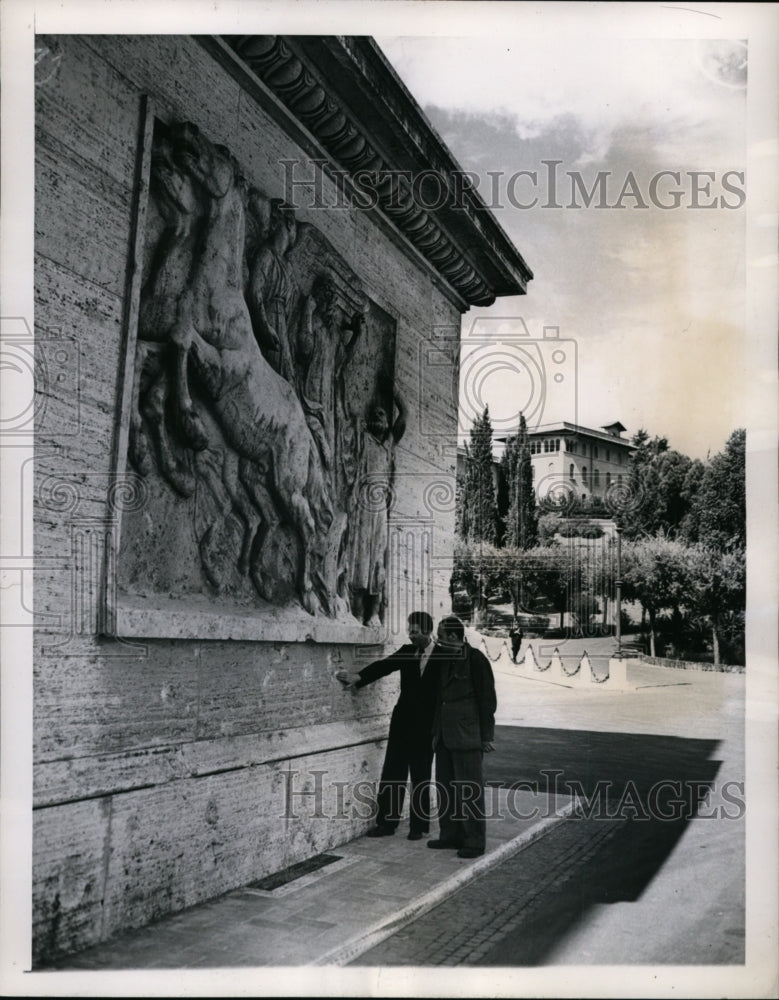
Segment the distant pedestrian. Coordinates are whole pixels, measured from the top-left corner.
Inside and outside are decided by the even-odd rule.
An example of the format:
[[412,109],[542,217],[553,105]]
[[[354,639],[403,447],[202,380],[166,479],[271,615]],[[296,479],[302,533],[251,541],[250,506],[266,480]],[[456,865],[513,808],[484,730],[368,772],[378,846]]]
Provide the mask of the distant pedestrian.
[[343,683],[360,688],[395,671],[400,671],[400,697],[392,713],[385,756],[377,797],[377,823],[366,835],[370,837],[381,837],[393,835],[399,823],[409,775],[411,779],[411,798],[409,814],[409,840],[419,840],[429,832],[430,812],[430,786],[433,754],[432,741],[432,727],[437,689],[437,664],[430,659],[434,646],[432,617],[424,611],[410,613],[408,620],[409,642],[388,657],[367,665],[358,672],[338,671],[335,676]]
[[523,633],[516,619],[514,619],[509,634],[511,643],[512,661],[516,663],[523,639]]
[[428,841],[428,847],[436,849],[455,848],[460,858],[474,858],[483,854],[486,846],[486,818],[484,806],[483,753],[493,751],[494,719],[497,705],[493,673],[488,659],[465,641],[463,622],[454,615],[443,618],[438,627],[438,638],[433,654],[439,669],[438,693],[433,728],[436,768],[436,785],[439,798],[439,839]]

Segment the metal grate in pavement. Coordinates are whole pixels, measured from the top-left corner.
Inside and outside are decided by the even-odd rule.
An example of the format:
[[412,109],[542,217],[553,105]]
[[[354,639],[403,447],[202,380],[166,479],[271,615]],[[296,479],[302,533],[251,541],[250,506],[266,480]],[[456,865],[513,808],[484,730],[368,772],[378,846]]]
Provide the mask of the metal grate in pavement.
[[286,885],[302,877],[315,872],[335,862],[342,860],[342,856],[324,853],[312,857],[252,883],[248,884],[245,888],[267,891],[272,891]]

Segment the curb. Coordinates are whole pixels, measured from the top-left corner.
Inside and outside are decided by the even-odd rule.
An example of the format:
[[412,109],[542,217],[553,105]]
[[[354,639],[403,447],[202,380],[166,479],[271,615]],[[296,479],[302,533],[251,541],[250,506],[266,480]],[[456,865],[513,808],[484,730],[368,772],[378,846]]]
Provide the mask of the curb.
[[442,882],[433,889],[412,901],[395,913],[383,919],[344,944],[333,949],[311,962],[311,966],[344,966],[358,956],[386,939],[426,912],[430,910],[456,891],[483,873],[545,835],[561,820],[567,818],[572,812],[575,803],[571,802],[550,817],[531,829],[519,835]]

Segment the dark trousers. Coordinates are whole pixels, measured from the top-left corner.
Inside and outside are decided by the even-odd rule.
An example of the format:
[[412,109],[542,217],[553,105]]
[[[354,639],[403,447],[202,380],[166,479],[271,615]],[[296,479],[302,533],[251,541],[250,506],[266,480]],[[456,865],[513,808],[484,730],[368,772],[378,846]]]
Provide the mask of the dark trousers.
[[410,832],[429,833],[430,813],[430,786],[433,752],[428,726],[423,724],[420,732],[420,720],[395,708],[391,720],[387,745],[377,798],[377,823],[395,829],[398,825],[404,803],[409,773],[411,778],[411,796],[409,816]]
[[436,762],[436,783],[439,800],[438,814],[441,840],[459,843],[459,846],[484,850],[486,845],[486,823],[484,805],[483,750],[449,750],[439,742],[435,752]]

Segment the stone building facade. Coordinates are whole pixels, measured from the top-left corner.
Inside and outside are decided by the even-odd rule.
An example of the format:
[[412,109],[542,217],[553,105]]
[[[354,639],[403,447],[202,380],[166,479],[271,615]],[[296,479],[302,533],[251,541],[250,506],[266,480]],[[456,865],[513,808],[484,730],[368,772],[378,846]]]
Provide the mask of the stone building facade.
[[578,499],[585,502],[594,497],[616,501],[628,484],[630,456],[636,447],[620,435],[626,429],[618,422],[596,430],[568,422],[536,426],[528,435],[534,486],[539,501],[550,495],[559,499]]
[[[532,273],[476,195],[459,185],[456,163],[370,38],[55,36],[36,41],[46,73],[36,90],[35,327],[38,366],[35,507],[33,956],[37,966],[296,863],[362,833],[371,822],[354,789],[378,777],[395,686],[390,680],[354,697],[334,679],[337,668],[373,659],[402,640],[408,611],[448,612],[453,530],[460,316],[469,306],[524,292]],[[444,198],[438,177],[454,179]]]

